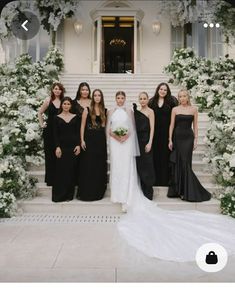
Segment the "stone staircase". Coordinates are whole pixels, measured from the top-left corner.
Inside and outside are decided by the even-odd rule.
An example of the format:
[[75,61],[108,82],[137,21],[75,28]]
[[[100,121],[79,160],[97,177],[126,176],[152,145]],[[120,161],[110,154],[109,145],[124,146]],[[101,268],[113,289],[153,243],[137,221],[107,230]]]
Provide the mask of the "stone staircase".
[[[108,109],[112,107],[115,103],[115,93],[120,90],[125,91],[127,98],[127,104],[131,104],[134,102],[138,102],[138,96],[140,92],[145,91],[149,94],[149,97],[152,97],[158,84],[162,82],[167,82],[169,78],[163,74],[117,74],[114,73],[110,74],[86,74],[82,75],[78,74],[65,74],[61,76],[61,81],[64,85],[66,90],[66,95],[71,97],[72,99],[75,98],[78,87],[81,82],[86,82],[90,85],[91,91],[97,88],[101,89],[103,92],[105,101],[105,105]],[[170,85],[171,90],[173,95],[177,96],[178,87]]]
[[[92,91],[96,88],[101,88],[104,92],[106,108],[110,109],[115,103],[115,93],[119,90],[124,90],[127,95],[127,99],[128,103],[137,102],[138,93],[144,90],[148,92],[151,97],[154,94],[156,86],[161,82],[167,81],[169,79],[162,74],[134,74],[111,74],[89,75],[83,75],[67,74],[60,77],[66,89],[66,95],[73,97],[75,96],[79,83],[85,81],[89,83]],[[55,203],[51,202],[51,187],[46,186],[44,182],[44,166],[37,167],[35,166],[30,169],[29,173],[38,178],[38,196],[31,200],[18,201],[19,206],[24,212],[35,213],[82,214],[89,215],[104,214],[102,215],[121,214],[121,204],[114,204],[110,202],[110,192],[109,185],[103,200],[92,202],[83,202],[75,199],[71,202]],[[154,199],[160,207],[172,210],[181,210],[196,209],[202,211],[214,213],[219,213],[219,201],[215,198],[219,191],[219,187],[215,185],[213,178],[206,164],[203,160],[204,153],[207,151],[206,146],[203,140],[210,122],[206,113],[199,113],[198,125],[199,129],[198,146],[193,155],[193,169],[200,181],[207,190],[214,194],[214,198],[207,202],[195,203],[185,202],[178,198],[170,199],[166,197],[167,188],[163,187],[154,187]],[[177,95],[178,87],[171,87],[173,95]]]

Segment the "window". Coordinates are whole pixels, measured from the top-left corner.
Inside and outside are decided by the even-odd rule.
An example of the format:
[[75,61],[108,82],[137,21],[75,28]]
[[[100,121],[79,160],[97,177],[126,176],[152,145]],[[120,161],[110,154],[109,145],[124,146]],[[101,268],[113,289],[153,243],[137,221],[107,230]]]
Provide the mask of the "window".
[[46,31],[41,27],[41,28],[38,34],[32,39],[28,41],[28,52],[30,56],[32,56],[33,61],[35,62],[43,59],[45,56],[48,50],[50,43],[50,37]]
[[221,29],[215,27],[211,29],[211,58],[214,59],[218,58],[223,56],[223,47],[222,34]]
[[179,48],[183,48],[183,28],[181,26],[175,27],[172,26],[171,32],[171,36],[172,44],[171,42],[172,50],[172,55],[174,51],[174,50]]
[[185,27],[172,27],[171,32],[171,38],[172,54],[175,49],[179,48],[188,47],[192,47],[195,51],[198,56],[205,57],[211,59],[215,59],[223,56],[223,42],[222,33],[220,28],[212,27],[204,28],[203,23],[201,22],[195,22],[197,23],[183,25]]

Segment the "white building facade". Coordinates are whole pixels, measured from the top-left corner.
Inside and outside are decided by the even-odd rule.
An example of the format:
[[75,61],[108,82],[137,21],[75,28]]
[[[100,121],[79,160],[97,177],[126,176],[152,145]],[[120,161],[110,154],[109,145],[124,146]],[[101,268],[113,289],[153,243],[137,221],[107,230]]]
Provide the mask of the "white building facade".
[[[192,47],[198,55],[212,59],[222,58],[228,53],[230,58],[235,58],[235,46],[226,44],[220,28],[215,27],[211,28],[204,28],[203,23],[198,22],[192,24],[188,24],[183,27],[173,27],[170,21],[167,17],[159,16],[159,1],[115,1],[110,0],[106,1],[78,1],[79,8],[76,17],[64,20],[57,32],[56,45],[61,48],[64,54],[65,69],[65,73],[78,74],[123,73],[161,73],[164,67],[170,62],[172,54],[175,48]],[[23,52],[29,52],[35,61],[42,59],[45,55],[50,43],[49,37],[47,33],[41,29],[38,35],[31,40],[27,41],[12,40],[3,45],[4,54],[0,53],[2,61],[11,62],[18,55]]]

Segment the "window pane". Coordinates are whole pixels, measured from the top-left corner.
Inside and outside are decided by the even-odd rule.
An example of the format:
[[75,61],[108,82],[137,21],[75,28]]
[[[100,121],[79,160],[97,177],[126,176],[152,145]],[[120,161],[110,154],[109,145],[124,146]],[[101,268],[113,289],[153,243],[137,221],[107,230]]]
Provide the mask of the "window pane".
[[208,37],[207,29],[206,29],[203,27],[203,23],[199,23],[197,24],[198,32],[198,55],[202,57],[207,57],[207,52],[206,52]]
[[175,27],[172,26],[171,29],[171,39],[172,53],[173,55],[174,50],[180,48],[184,47],[183,46],[182,38],[183,32],[183,28],[181,26]]
[[38,61],[36,59],[36,48],[38,35],[37,34],[34,38],[29,40],[28,43],[28,53],[32,58],[33,62],[34,62]]
[[50,38],[48,32],[41,28],[40,33],[40,60],[42,60],[45,56],[48,50],[50,42]]
[[223,50],[222,33],[220,28],[218,28],[215,27],[211,29],[211,34],[212,52],[211,57],[214,59],[216,59],[223,56]]

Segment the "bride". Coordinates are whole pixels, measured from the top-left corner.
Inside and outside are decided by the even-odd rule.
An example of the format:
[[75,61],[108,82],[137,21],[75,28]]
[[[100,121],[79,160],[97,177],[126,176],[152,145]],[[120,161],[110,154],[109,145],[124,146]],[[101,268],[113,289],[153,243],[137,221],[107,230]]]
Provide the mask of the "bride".
[[108,112],[107,130],[107,137],[109,137],[110,153],[110,178],[111,200],[112,202],[117,203],[117,202],[122,203],[122,208],[124,212],[126,210],[127,206],[130,202],[132,194],[134,194],[134,190],[131,188],[134,186],[134,182],[132,182],[133,177],[135,177],[135,156],[139,155],[139,151],[136,134],[133,121],[134,117],[132,110],[125,108],[126,93],[122,91],[118,91],[116,94],[116,107]]
[[111,198],[112,202],[121,202],[127,211],[118,224],[118,229],[122,237],[132,246],[141,251],[148,256],[166,260],[183,262],[188,261],[194,261],[196,253],[200,246],[206,243],[216,243],[220,244],[227,250],[228,254],[235,254],[235,220],[230,217],[222,215],[209,214],[197,211],[172,211],[159,208],[156,203],[149,200],[142,193],[137,173],[135,157],[139,154],[132,111],[127,109],[125,106],[126,97],[124,92],[117,92],[116,97],[116,102],[117,106],[109,112],[107,126],[107,137],[109,137],[110,149],[110,176]]

